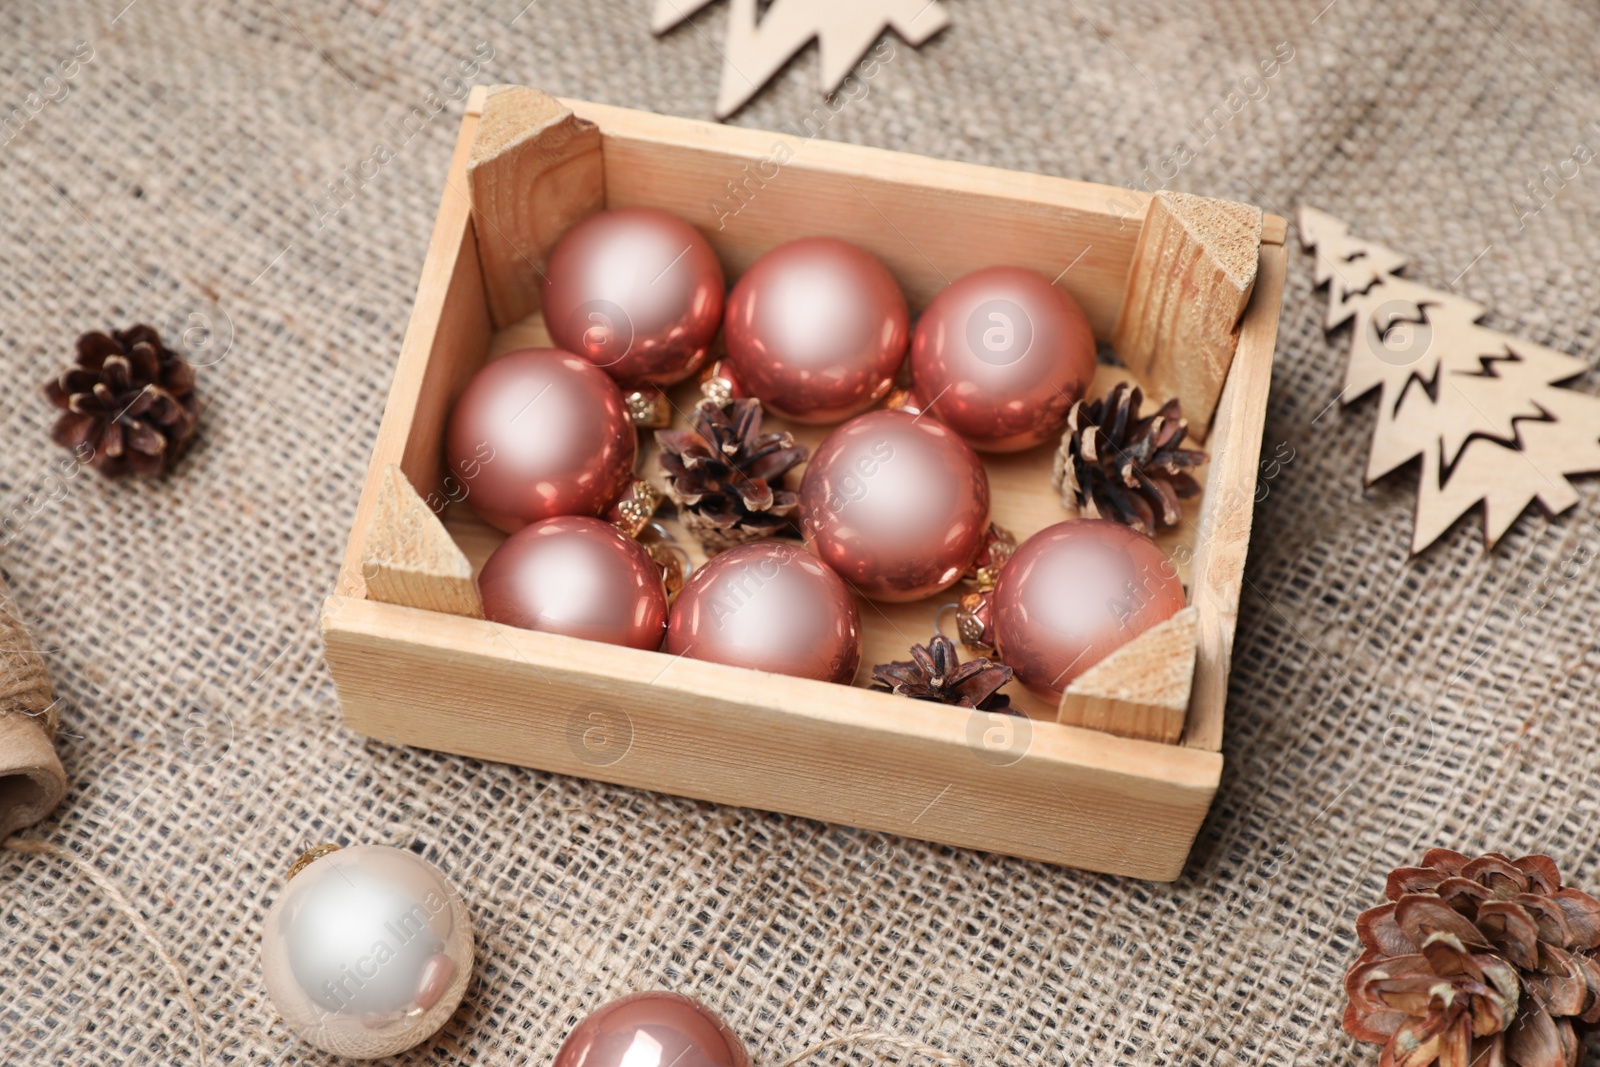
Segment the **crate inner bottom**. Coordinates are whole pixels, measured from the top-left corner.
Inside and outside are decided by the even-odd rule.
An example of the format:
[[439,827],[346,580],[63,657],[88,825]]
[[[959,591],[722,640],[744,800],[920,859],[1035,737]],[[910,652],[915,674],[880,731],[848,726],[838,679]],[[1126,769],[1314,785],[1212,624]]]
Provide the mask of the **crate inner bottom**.
[[[1051,482],[1056,443],[1050,442],[1028,451],[1003,455],[980,454],[991,482],[991,519],[1012,532],[1020,542],[1041,529],[1074,516],[1062,503]],[[953,605],[968,585],[962,584],[923,600],[893,604],[857,598],[863,629],[863,657],[853,685],[871,687],[873,665],[908,658],[910,645],[930,640],[944,605]],[[465,504],[452,504],[444,511],[444,524],[477,571],[507,536],[482,521]],[[1184,523],[1156,538],[1164,551],[1173,556],[1185,588],[1189,585],[1188,561],[1194,548],[1200,501],[1198,497],[1186,502]],[[520,348],[549,346],[550,341],[541,316],[536,314],[495,334],[487,357],[491,359]],[[1015,707],[1033,718],[1053,722],[1057,714],[1056,702],[1039,697],[1014,681],[1004,689]],[[833,427],[802,425],[768,414],[762,427],[790,431],[796,440],[814,449]],[[652,433],[641,433],[638,472],[664,489],[665,482],[656,459],[658,450]],[[670,391],[675,408],[674,426],[681,426],[701,394],[693,379]],[[660,520],[697,567],[706,561],[702,549],[673,517]],[[1100,365],[1090,395],[1103,396],[1118,381],[1135,380],[1124,367]],[[954,611],[943,612],[945,633],[954,636]],[[1207,464],[1195,472],[1203,487],[1209,468]],[[797,479],[803,467],[791,474]]]

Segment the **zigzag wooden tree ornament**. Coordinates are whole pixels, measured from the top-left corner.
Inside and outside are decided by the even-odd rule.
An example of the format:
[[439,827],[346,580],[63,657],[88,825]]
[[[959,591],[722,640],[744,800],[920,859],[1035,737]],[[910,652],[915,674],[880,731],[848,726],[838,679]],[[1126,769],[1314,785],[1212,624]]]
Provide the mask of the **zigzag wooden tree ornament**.
[[1353,320],[1350,354],[1342,400],[1346,405],[1381,387],[1380,406],[1366,476],[1369,484],[1414,459],[1422,460],[1412,550],[1420,553],[1481,500],[1486,547],[1491,547],[1535,499],[1553,517],[1574,505],[1579,497],[1566,476],[1600,471],[1600,398],[1558,387],[1589,368],[1584,360],[1477,325],[1485,306],[1397,276],[1406,259],[1387,247],[1351,236],[1345,222],[1304,206],[1298,215],[1303,246],[1316,252],[1315,282],[1329,288],[1328,331]]
[[[836,91],[859,60],[886,29],[893,29],[912,46],[919,45],[949,25],[949,18],[938,0],[775,0],[758,20],[758,0],[731,0],[723,52],[724,62],[715,114],[727,118],[750,100],[790,59],[812,40],[819,40],[821,55],[820,83],[823,93]],[[713,0],[656,0],[651,31],[661,35],[710,4]]]

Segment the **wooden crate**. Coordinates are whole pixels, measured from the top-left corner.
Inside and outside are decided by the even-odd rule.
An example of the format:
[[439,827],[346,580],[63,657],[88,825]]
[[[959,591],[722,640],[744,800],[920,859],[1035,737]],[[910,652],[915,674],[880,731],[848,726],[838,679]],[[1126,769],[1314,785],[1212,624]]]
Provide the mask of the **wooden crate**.
[[[548,97],[533,90],[498,86],[470,97],[338,586],[323,608],[322,629],[347,724],[378,739],[1101,871],[1168,881],[1178,876],[1219,782],[1225,696],[1284,273],[1284,220],[1241,205],[1175,194],[1143,193]],[[926,640],[941,597],[911,605],[862,605],[866,655],[853,688],[499,626],[478,615],[473,573],[502,537],[457,504],[462,486],[443,469],[442,433],[451,404],[490,355],[548,339],[538,312],[537,268],[561,231],[594,209],[631,205],[657,206],[696,224],[712,242],[731,279],[772,246],[803,235],[830,234],[858,243],[886,262],[917,312],[946,282],[985,265],[1035,268],[1069,291],[1128,366],[1103,368],[1095,390],[1132,376],[1154,396],[1182,395],[1192,421],[1210,422],[1204,493],[1162,545],[1178,562],[1190,596],[1186,611],[1085,674],[1056,707],[1020,691],[1025,720],[911,701],[867,690],[871,664],[905,656],[909,639]],[[1019,455],[987,457],[996,519],[1022,537],[1068,516],[1050,485],[1051,446]],[[794,428],[814,444],[818,429]]]

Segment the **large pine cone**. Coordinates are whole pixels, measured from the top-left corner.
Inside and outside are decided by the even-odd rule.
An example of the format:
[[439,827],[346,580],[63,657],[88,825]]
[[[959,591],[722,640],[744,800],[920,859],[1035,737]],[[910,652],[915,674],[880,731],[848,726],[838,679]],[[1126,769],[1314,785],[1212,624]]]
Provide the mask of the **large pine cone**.
[[1388,878],[1386,896],[1392,902],[1366,911],[1357,920],[1357,931],[1365,951],[1346,976],[1345,1030],[1360,1040],[1386,1043],[1380,1063],[1387,1067],[1574,1067],[1581,1053],[1580,1030],[1600,1020],[1600,901],[1576,889],[1562,888],[1558,868],[1548,856],[1536,855],[1514,860],[1495,852],[1474,859],[1444,848],[1427,851],[1420,867],[1396,869]]
[[46,384],[45,393],[63,411],[52,428],[52,439],[69,450],[93,449],[85,461],[104,475],[115,476],[131,472],[147,476],[164,473],[182,455],[195,434],[199,412],[192,367],[164,346],[156,329],[143,323],[124,330],[85,333],[77,341],[77,364]]
[[783,487],[783,476],[807,457],[807,448],[797,445],[789,433],[761,433],[762,409],[757,399],[737,399],[723,407],[707,400],[696,406],[690,430],[657,430],[661,465],[668,476],[668,490],[687,529],[700,540],[710,555],[742,543],[774,535],[790,526],[798,506],[798,494]]
[[1180,447],[1188,432],[1178,399],[1168,400],[1156,413],[1141,418],[1142,394],[1138,387],[1119,382],[1103,400],[1079,400],[1071,408],[1054,464],[1053,484],[1061,493],[1064,506],[1077,509],[1082,517],[1112,519],[1149,535],[1177,525],[1182,519],[1180,500],[1197,495],[1201,487],[1189,471],[1206,461],[1205,452]]

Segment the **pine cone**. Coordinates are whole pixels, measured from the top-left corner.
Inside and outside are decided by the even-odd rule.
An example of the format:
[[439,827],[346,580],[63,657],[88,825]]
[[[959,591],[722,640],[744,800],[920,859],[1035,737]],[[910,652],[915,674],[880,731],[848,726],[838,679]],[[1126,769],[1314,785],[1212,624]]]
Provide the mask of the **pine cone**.
[[910,649],[911,660],[878,665],[873,668],[873,689],[922,700],[988,711],[1011,711],[1009,697],[996,692],[1013,677],[1013,669],[990,659],[978,658],[961,664],[953,642],[942,635],[936,635],[925,645],[915,645]]
[[1153,415],[1141,418],[1142,391],[1119,382],[1103,400],[1076,402],[1070,410],[1054,466],[1053,483],[1062,494],[1063,505],[1078,509],[1084,517],[1113,519],[1149,535],[1178,524],[1182,517],[1179,499],[1195,496],[1201,487],[1188,470],[1205,462],[1205,452],[1179,448],[1188,432],[1178,399],[1169,400]]
[[724,406],[705,401],[695,408],[691,430],[657,431],[661,465],[668,475],[668,490],[686,527],[712,555],[745,542],[773,535],[789,526],[798,506],[798,494],[781,486],[784,474],[806,459],[807,448],[796,445],[790,433],[760,433],[762,409],[757,399],[738,399]]
[[1536,855],[1514,860],[1495,852],[1473,859],[1445,848],[1427,851],[1420,867],[1396,869],[1387,880],[1388,903],[1360,915],[1356,928],[1365,951],[1346,976],[1347,1007],[1343,1028],[1359,1040],[1386,1043],[1381,1062],[1396,1067],[1556,1067],[1577,1065],[1582,1046],[1577,1032],[1600,1020],[1600,901],[1576,889],[1562,888],[1558,868],[1548,856]]
[[132,472],[142,475],[162,475],[183,454],[196,432],[199,410],[192,367],[163,345],[155,328],[142,324],[110,333],[88,332],[77,340],[77,364],[46,384],[45,393],[63,411],[52,428],[52,440],[68,449],[92,448],[88,464],[110,477]]

